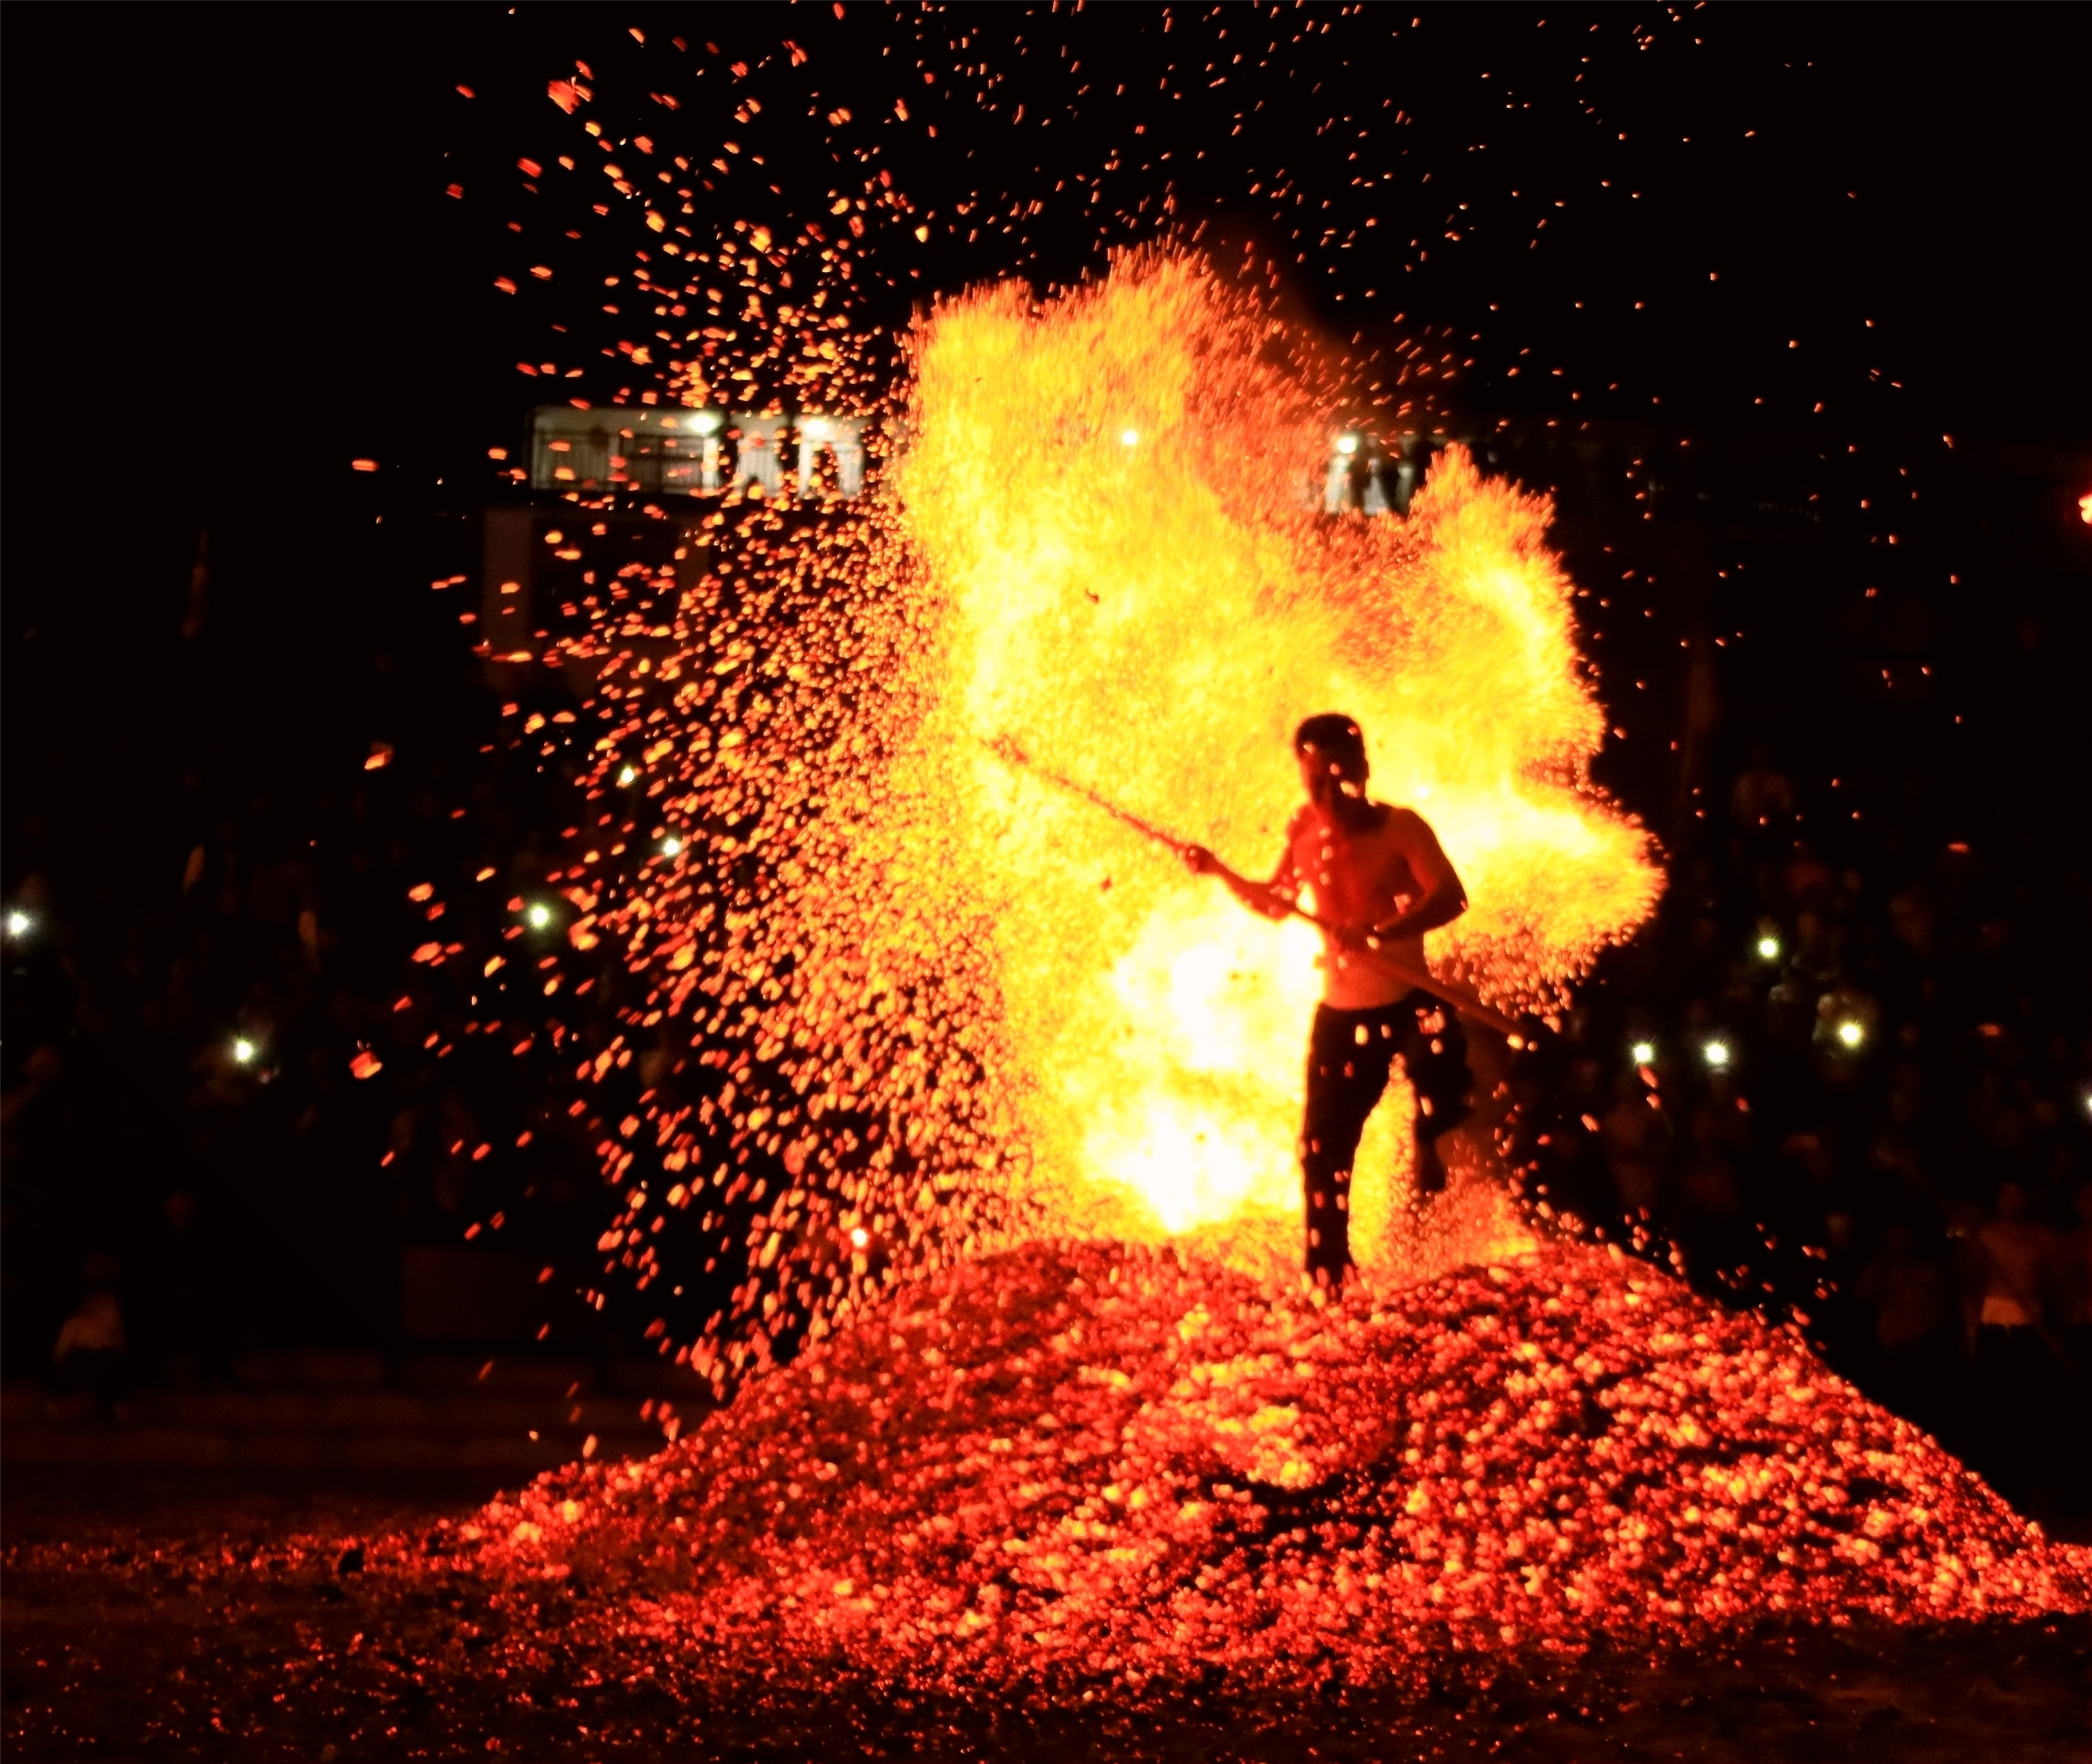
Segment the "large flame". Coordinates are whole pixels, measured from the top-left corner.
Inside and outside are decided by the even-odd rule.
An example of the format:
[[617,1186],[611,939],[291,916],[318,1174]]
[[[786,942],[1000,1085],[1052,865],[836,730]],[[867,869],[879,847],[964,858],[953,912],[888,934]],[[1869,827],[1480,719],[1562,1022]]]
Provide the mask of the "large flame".
[[[906,437],[885,503],[798,520],[754,504],[726,509],[702,582],[620,580],[570,651],[598,672],[593,798],[651,802],[681,849],[623,877],[585,880],[596,850],[568,873],[582,936],[617,935],[652,989],[627,1015],[633,1038],[676,1039],[721,1075],[693,1099],[651,1088],[601,1148],[628,1205],[602,1243],[644,1286],[663,1274],[664,1203],[711,1267],[744,1244],[749,1274],[717,1328],[731,1362],[800,1316],[820,1332],[892,1272],[1048,1233],[1191,1237],[1240,1264],[1276,1269],[1299,1256],[1298,1131],[1306,1031],[1320,985],[1314,933],[1255,919],[1169,851],[1051,778],[1073,781],[1255,873],[1273,863],[1299,791],[1290,735],[1303,716],[1337,708],[1363,721],[1379,794],[1427,815],[1466,881],[1470,912],[1429,943],[1432,963],[1503,1006],[1553,1010],[1600,948],[1646,916],[1661,884],[1646,837],[1588,781],[1602,721],[1575,652],[1568,582],[1545,543],[1549,506],[1445,449],[1404,517],[1324,517],[1306,495],[1330,435],[1283,331],[1191,257],[1157,252],[1122,259],[1107,279],[1039,305],[1022,288],[990,288],[941,307],[916,334]],[[1418,1223],[1398,1206],[1410,1101],[1398,1083],[1360,1148],[1351,1235],[1360,1260],[1410,1277],[1517,1248],[1524,1230],[1480,1167]]]
[[[1256,874],[1271,867],[1299,791],[1289,735],[1304,715],[1341,708],[1367,729],[1377,793],[1429,817],[1468,887],[1471,912],[1429,941],[1432,963],[1503,1004],[1550,1009],[1598,949],[1645,916],[1661,884],[1644,834],[1591,789],[1587,770],[1603,727],[1575,647],[1567,580],[1544,543],[1547,502],[1480,474],[1461,448],[1441,453],[1405,518],[1327,520],[1303,494],[1327,452],[1329,429],[1270,353],[1273,329],[1191,258],[1150,255],[1122,262],[1110,279],[1041,306],[1009,286],[977,293],[940,309],[918,341],[910,445],[897,474],[901,515],[939,607],[931,707],[914,754],[911,887],[990,930],[1015,1098],[1040,1190],[1072,1217],[1145,1235],[1298,1210],[1295,1146],[1306,1027],[1318,989],[1314,933],[1256,920],[1156,845],[1042,776],[1072,778]],[[1371,1174],[1390,1179],[1404,1136],[1381,1131]],[[1040,770],[1002,758],[1013,741]]]

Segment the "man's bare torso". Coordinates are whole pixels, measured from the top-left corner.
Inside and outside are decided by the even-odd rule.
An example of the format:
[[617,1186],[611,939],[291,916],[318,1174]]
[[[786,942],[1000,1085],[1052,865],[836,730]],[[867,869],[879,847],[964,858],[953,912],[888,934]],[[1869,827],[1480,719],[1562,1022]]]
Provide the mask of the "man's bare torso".
[[[1316,916],[1338,926],[1361,930],[1392,919],[1452,871],[1429,825],[1411,811],[1376,803],[1351,828],[1312,802],[1298,811],[1288,828],[1286,852],[1274,884],[1304,889]],[[1338,1010],[1364,1010],[1394,1003],[1409,989],[1368,958],[1346,950],[1325,932],[1324,1002]],[[1423,936],[1419,935],[1385,941],[1387,955],[1417,969],[1425,967]]]

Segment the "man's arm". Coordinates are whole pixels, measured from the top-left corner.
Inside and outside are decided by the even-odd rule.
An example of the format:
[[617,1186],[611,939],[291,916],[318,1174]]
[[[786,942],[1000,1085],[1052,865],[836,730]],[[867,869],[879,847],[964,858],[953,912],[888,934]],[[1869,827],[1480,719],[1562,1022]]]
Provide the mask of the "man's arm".
[[1193,845],[1184,848],[1182,854],[1187,866],[1196,874],[1217,876],[1246,907],[1273,920],[1286,918],[1292,910],[1299,890],[1290,841],[1270,881],[1260,884],[1245,878],[1221,862],[1206,847]]
[[1450,923],[1467,910],[1467,901],[1461,882],[1429,824],[1410,811],[1395,811],[1398,848],[1422,889],[1420,896],[1395,917],[1373,927],[1368,936],[1368,944],[1408,939]]

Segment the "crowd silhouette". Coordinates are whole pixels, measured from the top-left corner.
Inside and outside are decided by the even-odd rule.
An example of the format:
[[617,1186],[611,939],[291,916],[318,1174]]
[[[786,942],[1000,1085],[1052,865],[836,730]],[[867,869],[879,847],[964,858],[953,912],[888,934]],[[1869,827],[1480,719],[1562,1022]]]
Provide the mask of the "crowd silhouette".
[[[496,743],[460,744],[415,776],[370,776],[325,798],[319,838],[294,839],[313,823],[252,800],[167,876],[156,913],[115,884],[67,894],[37,867],[11,893],[5,1096],[9,1373],[115,1399],[130,1381],[226,1377],[257,1342],[318,1338],[397,1344],[401,1246],[456,1243],[470,1224],[502,1213],[507,1249],[571,1261],[603,1204],[584,1123],[568,1115],[529,1049],[554,1018],[591,1052],[604,1044],[616,971],[554,940],[539,957],[582,991],[497,1013],[473,992],[484,951],[517,948],[519,901],[540,897],[559,783]],[[1796,1317],[1839,1370],[1977,1463],[2011,1498],[2057,1513],[2086,1507],[2086,1372],[2092,1364],[2092,1181],[2084,1050],[2072,1041],[2077,951],[2045,932],[2086,910],[2082,877],[2051,878],[2045,897],[2009,863],[1978,849],[1844,831],[1835,862],[1800,835],[1792,783],[1761,748],[1740,767],[1650,928],[1610,958],[1554,1037],[1512,1070],[1529,1191],[1733,1299]],[[463,949],[447,979],[408,960],[439,904],[441,936]]]

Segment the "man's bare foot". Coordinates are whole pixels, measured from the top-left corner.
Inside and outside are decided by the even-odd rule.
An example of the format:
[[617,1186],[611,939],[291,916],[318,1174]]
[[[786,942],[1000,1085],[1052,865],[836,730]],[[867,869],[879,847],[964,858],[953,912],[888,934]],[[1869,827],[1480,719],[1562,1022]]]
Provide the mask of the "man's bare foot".
[[1333,1269],[1325,1265],[1320,1265],[1304,1270],[1301,1278],[1301,1291],[1317,1308],[1342,1299],[1349,1278],[1356,1277],[1356,1264],[1346,1264],[1345,1267]]

